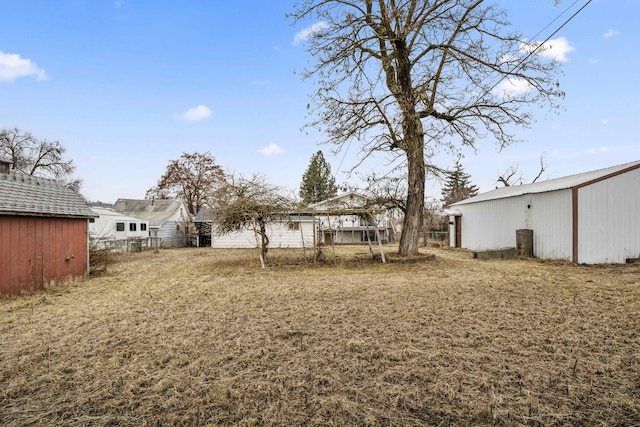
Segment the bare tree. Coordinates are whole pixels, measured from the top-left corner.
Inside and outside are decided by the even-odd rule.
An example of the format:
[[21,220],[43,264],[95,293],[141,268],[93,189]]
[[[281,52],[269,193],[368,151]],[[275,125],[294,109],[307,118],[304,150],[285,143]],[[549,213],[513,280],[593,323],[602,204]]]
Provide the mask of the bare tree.
[[17,128],[0,130],[0,157],[12,162],[12,168],[28,175],[43,177],[60,181],[78,193],[82,180],[71,177],[76,168],[72,161],[64,158],[66,150],[59,141],[39,140],[29,132],[23,132]]
[[212,211],[213,215],[213,227],[222,233],[232,232],[244,228],[252,229],[259,240],[261,265],[265,267],[269,246],[269,240],[267,224],[271,222],[288,220],[288,215],[293,206],[293,202],[287,197],[283,195],[283,189],[270,183],[261,175],[253,175],[249,178],[235,175],[230,175],[227,180],[225,185],[217,191],[213,201]]
[[[379,151],[390,153],[393,158],[402,157],[407,171],[406,212],[399,250],[400,255],[409,255],[417,251],[424,206],[426,158],[430,158],[440,146],[455,150],[461,146],[473,147],[477,138],[491,134],[501,148],[516,141],[509,124],[527,126],[531,119],[528,107],[542,102],[556,108],[554,100],[563,95],[554,78],[559,65],[555,62],[544,62],[539,55],[532,54],[539,45],[534,41],[527,42],[522,35],[505,30],[508,25],[504,11],[481,0],[299,0],[291,16],[295,22],[319,20],[308,40],[308,49],[317,62],[302,73],[303,78],[315,77],[317,86],[310,125],[326,132],[328,142],[336,145],[336,152],[354,140],[359,141],[363,159]],[[497,84],[501,79],[527,89],[518,91],[498,90]]]
[[[505,188],[506,187],[523,184],[523,177],[522,173],[519,169],[519,165],[517,162],[516,164],[509,166],[503,173],[499,173],[496,183],[502,184]],[[546,153],[542,153],[539,159],[539,169],[537,174],[531,181],[531,183],[535,183],[543,174],[546,171],[547,167],[545,160],[546,156]]]
[[208,198],[212,197],[217,189],[224,184],[225,176],[222,168],[216,164],[214,156],[210,152],[196,153],[183,153],[179,159],[170,161],[165,172],[155,186],[146,191],[146,195],[148,199],[153,197],[161,199],[174,198],[182,198],[192,214],[196,214],[205,204]]

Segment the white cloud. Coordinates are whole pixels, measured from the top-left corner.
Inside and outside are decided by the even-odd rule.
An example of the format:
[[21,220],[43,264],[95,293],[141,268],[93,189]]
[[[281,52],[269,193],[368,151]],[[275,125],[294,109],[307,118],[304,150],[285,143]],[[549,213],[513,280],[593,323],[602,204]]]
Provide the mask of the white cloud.
[[601,119],[601,124],[606,125],[608,124],[608,120],[607,119],[603,119],[602,121]]
[[590,63],[588,64],[597,64],[599,61],[598,62],[597,58],[589,58],[588,62]]
[[[568,61],[567,54],[575,50],[575,48],[571,46],[565,37],[558,37],[560,38],[548,40],[540,49],[536,51],[537,55],[554,60],[562,62]],[[520,47],[520,51],[527,53],[539,47],[542,42],[534,42],[529,45],[522,43]]]
[[588,154],[594,154],[610,152],[617,152],[621,150],[621,148],[619,147],[615,147],[601,146],[603,147],[599,147],[586,150]]
[[517,78],[507,78],[502,81],[494,88],[492,92],[495,96],[502,97],[516,96],[524,94],[531,90],[531,86],[526,80]]
[[184,113],[175,115],[176,118],[189,122],[202,120],[211,117],[212,112],[209,108],[204,105],[199,105],[189,109]]
[[621,33],[620,32],[614,29],[610,29],[605,33],[603,35],[604,38],[609,38],[617,36]]
[[278,146],[278,145],[274,143],[270,143],[268,147],[258,150],[259,153],[265,156],[279,155],[280,154],[284,153],[283,149]]
[[327,28],[328,28],[328,23],[322,21],[314,24],[307,28],[302,30],[296,34],[292,43],[293,46],[297,46],[307,40],[312,36],[317,33]]
[[0,81],[6,81],[11,82],[21,77],[31,76],[35,76],[37,80],[48,80],[49,78],[45,71],[37,66],[37,64],[28,59],[23,59],[17,54],[11,54],[0,51]]

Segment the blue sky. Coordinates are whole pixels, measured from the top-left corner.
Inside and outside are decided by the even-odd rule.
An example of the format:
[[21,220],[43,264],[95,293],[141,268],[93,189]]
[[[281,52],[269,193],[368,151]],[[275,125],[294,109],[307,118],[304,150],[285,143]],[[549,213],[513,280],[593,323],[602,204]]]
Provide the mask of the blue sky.
[[[143,198],[146,190],[158,181],[168,162],[185,152],[210,151],[223,168],[244,174],[261,173],[295,193],[312,154],[321,148],[334,169],[338,183],[349,180],[344,171],[356,161],[356,145],[334,158],[318,133],[304,133],[306,106],[314,86],[295,75],[312,60],[297,39],[312,22],[294,26],[284,16],[293,9],[290,1],[245,0],[223,1],[99,0],[0,0],[0,128],[19,128],[43,139],[59,139],[77,166],[76,175],[84,181],[82,192],[89,200],[112,202],[119,198]],[[517,163],[525,181],[536,176],[539,156],[544,153],[548,167],[543,178],[553,178],[640,159],[638,138],[640,77],[640,0],[594,0],[554,37],[556,53],[563,56],[563,75],[559,80],[566,93],[559,116],[541,108],[532,127],[517,132],[523,142],[499,152],[491,141],[478,141],[476,153],[466,150],[461,163],[482,192],[495,188],[498,173]],[[514,28],[531,38],[574,2],[565,0],[555,7],[552,0],[502,0]],[[388,171],[384,156],[365,163],[360,173]],[[582,0],[539,36],[544,38],[587,0]],[[442,166],[452,166],[454,159],[443,153],[436,160]],[[428,193],[439,198],[439,183],[428,181]]]

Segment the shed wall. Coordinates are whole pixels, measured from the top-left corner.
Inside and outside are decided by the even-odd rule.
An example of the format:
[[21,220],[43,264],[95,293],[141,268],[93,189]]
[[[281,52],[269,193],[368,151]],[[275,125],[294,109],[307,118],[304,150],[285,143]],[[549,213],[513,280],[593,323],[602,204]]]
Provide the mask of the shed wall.
[[526,207],[529,202],[529,196],[517,197],[493,200],[485,202],[456,206],[461,213],[462,228],[461,239],[461,247],[473,250],[480,250],[497,249],[507,247],[515,247],[515,229],[528,228],[525,216]]
[[578,262],[590,264],[597,263],[624,263],[627,258],[640,258],[640,169],[636,169],[578,189]]
[[531,206],[528,227],[533,230],[534,240],[534,256],[543,259],[554,259],[571,260],[572,256],[572,193],[569,189],[531,195]]
[[63,280],[69,277],[82,276],[88,272],[88,238],[87,219],[76,219],[20,216],[0,216],[0,293],[16,293],[23,289],[41,288],[46,282]]
[[516,229],[532,229],[534,238],[534,256],[545,259],[571,259],[572,253],[572,219],[571,190],[560,190],[544,193],[530,194],[463,205],[455,206],[462,214],[462,247],[473,250],[490,250],[516,246]]

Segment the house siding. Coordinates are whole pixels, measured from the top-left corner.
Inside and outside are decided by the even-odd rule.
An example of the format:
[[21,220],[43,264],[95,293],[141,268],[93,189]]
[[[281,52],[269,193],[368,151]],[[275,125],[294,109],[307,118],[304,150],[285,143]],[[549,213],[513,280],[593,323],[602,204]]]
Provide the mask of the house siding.
[[578,262],[590,264],[595,263],[624,263],[627,258],[640,258],[640,170],[636,169],[586,186],[578,189]]
[[[91,239],[117,240],[136,239],[141,239],[149,237],[149,228],[148,221],[123,215],[106,209],[94,209],[93,210],[99,217],[89,224],[89,234]],[[117,229],[117,223],[124,223],[124,231],[118,231]],[[136,231],[130,231],[130,224],[135,224]],[[144,224],[144,230],[142,229]]]
[[[277,222],[267,224],[267,234],[270,240],[269,245],[270,248],[292,248],[313,247],[313,222],[300,222],[300,230],[290,230],[287,222]],[[254,248],[258,246],[253,228],[251,229],[244,228],[240,230],[223,234],[216,233],[214,229],[212,233],[211,246],[215,248]]]
[[159,228],[157,237],[161,238],[163,246],[168,247],[182,247],[186,246],[186,239],[184,235],[177,230],[177,228],[181,224],[177,221],[167,221]]
[[17,293],[21,290],[42,288],[47,282],[64,280],[69,277],[85,275],[88,270],[87,219],[59,218],[23,216],[0,216],[0,293]]

